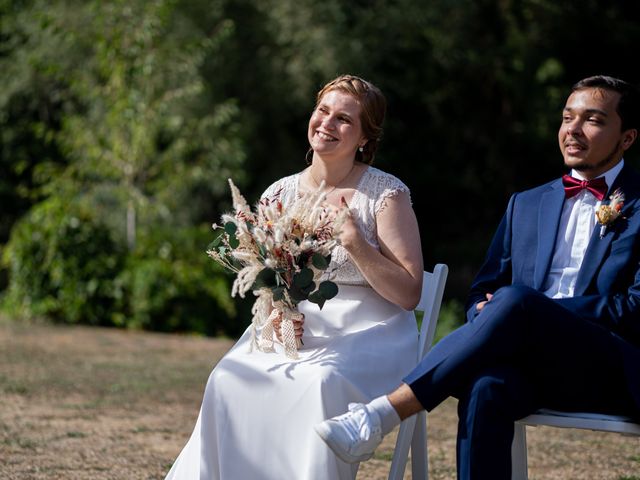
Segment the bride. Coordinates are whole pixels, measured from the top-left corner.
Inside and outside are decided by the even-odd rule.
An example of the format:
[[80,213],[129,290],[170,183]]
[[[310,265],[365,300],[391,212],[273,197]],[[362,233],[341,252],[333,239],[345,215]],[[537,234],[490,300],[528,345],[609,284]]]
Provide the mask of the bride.
[[320,309],[307,301],[298,304],[304,319],[296,324],[296,334],[304,340],[297,360],[291,360],[282,353],[249,352],[250,330],[246,332],[214,369],[208,380],[200,413],[191,437],[167,475],[167,480],[244,480],[355,479],[358,466],[345,463],[335,456],[314,431],[314,424],[345,411],[350,402],[365,403],[399,385],[401,378],[414,367],[417,344],[417,330],[412,310],[420,299],[423,267],[418,227],[407,187],[398,179],[371,166],[381,135],[386,103],[380,89],[360,78],[344,74],[320,89],[308,128],[309,151],[306,159],[311,163],[304,171],[277,181],[264,192],[266,197],[279,196],[285,207],[301,192],[315,190],[325,181],[326,202],[337,209],[347,204],[351,212],[340,233],[341,245],[334,250],[330,267],[332,280],[339,285],[339,294]]

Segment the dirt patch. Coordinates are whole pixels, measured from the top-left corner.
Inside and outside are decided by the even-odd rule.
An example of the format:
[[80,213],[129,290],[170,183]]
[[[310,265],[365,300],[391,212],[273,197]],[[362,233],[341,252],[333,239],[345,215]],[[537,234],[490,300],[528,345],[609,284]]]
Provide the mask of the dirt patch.
[[[205,383],[212,367],[234,342],[229,340],[125,331],[98,328],[8,324],[0,326],[0,478],[10,480],[67,479],[71,480],[162,479],[190,434],[198,412]],[[593,479],[640,480],[640,439],[615,434],[546,428],[528,429],[530,479]],[[429,443],[430,479],[455,479],[455,401],[449,400],[429,415]],[[396,434],[386,438],[373,460],[362,464],[358,480],[387,479]]]

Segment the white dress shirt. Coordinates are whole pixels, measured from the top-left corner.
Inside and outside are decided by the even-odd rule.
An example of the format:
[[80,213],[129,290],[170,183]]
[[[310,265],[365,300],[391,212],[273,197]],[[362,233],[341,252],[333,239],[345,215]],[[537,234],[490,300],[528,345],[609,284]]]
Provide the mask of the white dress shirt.
[[[572,297],[574,293],[577,277],[596,222],[595,212],[601,203],[589,190],[583,189],[579,194],[565,200],[562,211],[551,265],[543,286],[543,293],[550,298],[561,298]],[[609,189],[624,166],[624,159],[615,166],[603,174]],[[571,176],[580,180],[586,180],[577,171],[571,170]]]

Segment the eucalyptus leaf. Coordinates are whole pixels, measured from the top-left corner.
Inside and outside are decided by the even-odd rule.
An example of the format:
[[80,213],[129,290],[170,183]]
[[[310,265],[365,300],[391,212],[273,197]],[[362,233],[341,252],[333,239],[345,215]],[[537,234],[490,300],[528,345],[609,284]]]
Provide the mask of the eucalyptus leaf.
[[289,290],[289,295],[292,300],[297,303],[307,299],[308,298],[308,294],[306,294],[298,288],[297,289],[295,286],[290,289]]
[[328,300],[336,296],[338,292],[338,287],[334,282],[326,280],[320,283],[318,291],[326,300]]
[[306,287],[312,283],[314,274],[312,270],[308,268],[303,268],[300,272],[296,273],[293,278],[293,284],[297,287],[302,289]]
[[325,270],[328,266],[329,265],[327,261],[324,256],[319,253],[315,253],[312,257],[312,262],[313,266],[319,270]]
[[301,288],[301,291],[306,294],[308,295],[316,289],[316,285],[315,282],[311,282],[310,284],[303,288]]
[[209,245],[209,249],[214,248],[219,246],[222,241],[223,237],[222,234],[219,234]]
[[226,222],[224,226],[224,229],[227,234],[230,235],[230,236],[235,234],[237,230],[237,226],[235,223],[231,222]]
[[234,249],[238,247],[240,243],[236,236],[232,234],[231,233],[228,237],[228,243],[230,247]]
[[326,300],[319,290],[312,293],[307,297],[309,301],[318,305],[321,310],[323,306],[326,301]]
[[284,287],[277,287],[272,289],[273,300],[275,301],[279,301],[284,299],[284,295],[285,289]]
[[274,270],[267,268],[265,268],[259,272],[251,289],[267,288],[276,287],[276,275]]

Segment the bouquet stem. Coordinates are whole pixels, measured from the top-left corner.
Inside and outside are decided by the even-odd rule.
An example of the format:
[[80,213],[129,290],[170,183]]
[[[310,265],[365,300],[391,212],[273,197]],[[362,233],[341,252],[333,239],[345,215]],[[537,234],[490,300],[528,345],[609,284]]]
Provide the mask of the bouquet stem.
[[295,334],[295,328],[294,321],[302,320],[303,316],[297,309],[293,308],[293,309],[286,306],[278,306],[278,307],[282,313],[282,317],[280,329],[283,345],[285,349],[285,355],[290,358],[297,359],[298,355],[297,351],[302,345],[301,339],[297,338]]

